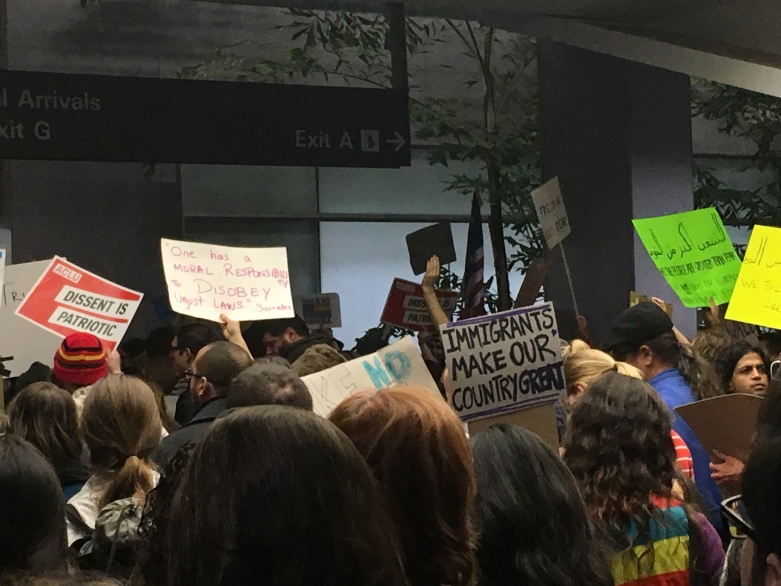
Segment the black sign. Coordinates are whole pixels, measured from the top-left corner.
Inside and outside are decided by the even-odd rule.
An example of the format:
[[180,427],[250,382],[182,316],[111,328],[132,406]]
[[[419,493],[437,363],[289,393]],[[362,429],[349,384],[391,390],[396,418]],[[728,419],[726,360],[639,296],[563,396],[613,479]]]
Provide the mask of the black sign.
[[193,163],[396,168],[410,164],[408,103],[404,92],[393,90],[230,82],[137,78],[12,71],[1,71],[0,76],[0,159],[70,160],[157,163]]

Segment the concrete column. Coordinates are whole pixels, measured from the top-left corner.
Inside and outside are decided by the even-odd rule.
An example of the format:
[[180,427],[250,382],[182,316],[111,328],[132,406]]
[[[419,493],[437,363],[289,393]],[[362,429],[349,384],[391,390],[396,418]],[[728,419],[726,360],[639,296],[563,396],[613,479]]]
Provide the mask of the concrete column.
[[[692,210],[692,150],[689,77],[558,43],[539,41],[540,113],[543,179],[559,176],[573,233],[564,242],[580,311],[585,316],[597,341],[604,339],[615,316],[628,306],[629,291],[662,297],[673,303],[676,325],[687,334],[695,333],[694,310],[685,310],[651,261],[633,229],[631,219]],[[547,296],[560,310],[565,322],[575,313],[563,265],[559,258],[546,284]],[[561,323],[563,336],[569,335],[569,323]]]

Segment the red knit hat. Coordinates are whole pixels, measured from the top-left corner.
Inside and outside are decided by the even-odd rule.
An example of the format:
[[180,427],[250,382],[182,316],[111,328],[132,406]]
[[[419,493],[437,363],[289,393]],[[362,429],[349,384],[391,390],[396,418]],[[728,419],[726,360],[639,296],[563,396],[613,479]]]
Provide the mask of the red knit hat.
[[106,352],[100,340],[92,334],[84,333],[74,333],[65,338],[55,355],[53,373],[56,378],[65,383],[83,386],[90,386],[107,375],[108,369]]

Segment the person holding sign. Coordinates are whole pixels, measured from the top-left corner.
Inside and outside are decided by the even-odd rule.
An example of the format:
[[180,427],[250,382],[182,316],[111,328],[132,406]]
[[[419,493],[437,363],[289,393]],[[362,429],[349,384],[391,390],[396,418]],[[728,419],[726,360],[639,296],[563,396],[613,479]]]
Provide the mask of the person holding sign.
[[[673,330],[673,322],[665,311],[652,302],[642,302],[622,312],[614,322],[606,348],[616,359],[626,362],[638,368],[647,382],[655,389],[669,409],[673,410],[682,405],[694,402],[698,399],[689,383],[699,374],[696,370],[698,364],[685,354]],[[679,417],[674,417],[672,427],[679,434],[690,450],[693,458],[696,485],[709,505],[709,518],[716,528],[722,528],[720,512],[721,492],[711,477],[710,456],[689,426]]]
[[471,452],[460,421],[446,403],[425,389],[392,387],[376,392],[360,392],[344,400],[329,416],[329,420],[349,437],[364,457],[384,490],[401,544],[403,564],[410,584],[425,585],[469,586],[475,573],[472,546],[474,539],[472,512],[474,496],[474,481]]
[[645,382],[610,371],[595,382],[575,408],[571,420],[570,433],[565,444],[564,460],[575,478],[590,514],[614,540],[613,575],[616,586],[665,584],[674,585],[704,584],[717,586],[725,557],[720,537],[704,515],[695,512],[684,490],[682,497],[675,484],[679,478],[675,463],[675,450],[671,437],[671,415],[652,387]]

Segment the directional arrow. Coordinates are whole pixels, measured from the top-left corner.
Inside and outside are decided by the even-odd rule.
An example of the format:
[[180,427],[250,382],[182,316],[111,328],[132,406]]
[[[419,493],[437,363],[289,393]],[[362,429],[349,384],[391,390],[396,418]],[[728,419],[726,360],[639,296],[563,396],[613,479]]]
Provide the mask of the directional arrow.
[[394,132],[396,139],[388,139],[386,142],[389,144],[395,144],[396,147],[394,152],[398,152],[405,146],[406,142],[403,136],[399,132],[395,131]]

